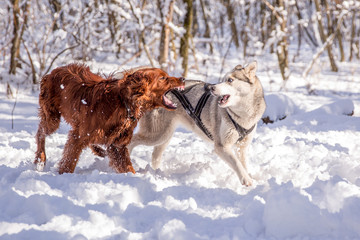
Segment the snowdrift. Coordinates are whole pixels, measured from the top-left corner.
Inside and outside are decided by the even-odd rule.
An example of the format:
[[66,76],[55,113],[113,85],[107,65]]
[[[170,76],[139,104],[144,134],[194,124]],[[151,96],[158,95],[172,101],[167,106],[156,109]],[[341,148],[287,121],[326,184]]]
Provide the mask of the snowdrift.
[[164,154],[164,160],[159,170],[155,171],[149,166],[151,159],[151,147],[139,146],[132,152],[132,160],[137,174],[116,174],[108,165],[108,158],[101,159],[93,155],[90,150],[84,151],[74,174],[57,174],[57,163],[60,159],[69,127],[63,122],[58,132],[47,138],[46,148],[48,159],[44,172],[36,172],[32,163],[36,147],[34,138],[37,128],[37,93],[31,93],[24,90],[17,96],[17,104],[12,117],[14,100],[7,99],[2,90],[0,98],[0,239],[305,239],[360,239],[360,123],[359,112],[360,98],[358,94],[349,94],[345,97],[320,95],[312,96],[295,88],[284,93],[266,92],[267,110],[264,116],[272,120],[273,124],[259,124],[253,144],[249,152],[249,172],[255,180],[254,186],[248,188],[241,186],[233,171],[212,152],[212,146],[199,139],[196,135],[181,128],[177,130]]

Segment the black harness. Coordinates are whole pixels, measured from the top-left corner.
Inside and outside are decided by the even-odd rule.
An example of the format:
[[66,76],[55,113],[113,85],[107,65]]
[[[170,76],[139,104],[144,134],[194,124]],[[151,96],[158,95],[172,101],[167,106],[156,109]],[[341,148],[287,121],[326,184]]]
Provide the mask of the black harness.
[[[214,140],[212,135],[208,130],[203,123],[201,119],[201,113],[205,105],[211,94],[209,90],[206,90],[200,98],[195,108],[195,110],[192,106],[185,94],[191,90],[193,86],[182,92],[179,91],[174,89],[170,92],[178,99],[185,110],[189,116],[193,119],[195,123],[204,133],[209,139]],[[251,127],[250,129],[246,129],[239,125],[231,116],[227,111],[227,114],[229,118],[235,127],[239,135],[239,137],[238,141],[240,141],[244,139],[246,135],[247,135],[255,128],[256,124]]]
[[239,137],[238,141],[240,141],[244,139],[246,135],[247,135],[251,132],[252,132],[256,125],[255,123],[250,129],[246,129],[239,125],[231,116],[227,111],[228,116],[234,125],[239,135]]
[[213,141],[213,137],[203,123],[200,116],[201,116],[202,109],[203,109],[207,101],[211,94],[209,91],[205,91],[205,92],[201,97],[198,102],[195,108],[195,110],[192,106],[188,99],[183,93],[178,91],[179,90],[172,90],[171,92],[176,96],[188,114],[195,122],[198,127]]

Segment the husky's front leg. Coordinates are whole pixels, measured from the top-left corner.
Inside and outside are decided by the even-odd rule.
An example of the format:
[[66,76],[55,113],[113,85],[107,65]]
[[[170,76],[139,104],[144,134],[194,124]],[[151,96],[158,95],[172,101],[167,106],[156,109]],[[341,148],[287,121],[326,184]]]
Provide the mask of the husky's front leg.
[[238,141],[235,145],[236,148],[235,151],[237,158],[242,164],[246,171],[248,170],[247,167],[247,152],[250,144],[252,140],[252,136],[248,135],[243,141],[239,142]]
[[227,146],[215,145],[214,148],[215,153],[226,162],[227,162],[232,169],[236,172],[241,183],[246,186],[251,186],[252,184],[252,180],[247,171],[246,167],[244,167],[242,163],[239,158],[238,160],[234,153],[231,146]]

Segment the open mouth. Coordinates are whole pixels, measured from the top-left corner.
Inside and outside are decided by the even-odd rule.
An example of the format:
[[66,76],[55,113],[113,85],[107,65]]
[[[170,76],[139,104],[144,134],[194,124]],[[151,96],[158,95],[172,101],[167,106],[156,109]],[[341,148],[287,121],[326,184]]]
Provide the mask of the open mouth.
[[222,96],[221,96],[220,100],[218,102],[219,105],[225,105],[228,101],[230,97],[230,95],[224,95]]
[[163,103],[166,108],[171,109],[173,110],[177,108],[177,107],[176,103],[173,103],[167,96],[166,98],[166,94],[173,90],[182,91],[183,91],[185,87],[183,84],[182,86],[176,87],[172,89],[171,89],[166,92],[165,93],[162,98]]

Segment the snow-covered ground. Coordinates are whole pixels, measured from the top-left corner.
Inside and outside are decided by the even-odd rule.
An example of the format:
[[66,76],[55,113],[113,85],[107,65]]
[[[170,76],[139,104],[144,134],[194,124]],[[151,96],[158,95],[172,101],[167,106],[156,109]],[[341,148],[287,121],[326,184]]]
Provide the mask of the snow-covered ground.
[[[48,159],[44,172],[36,172],[32,163],[36,146],[34,137],[37,129],[38,93],[20,87],[17,97],[17,103],[12,114],[15,99],[8,99],[5,94],[5,86],[0,86],[0,239],[249,239],[360,239],[360,77],[358,64],[340,64],[341,71],[335,74],[323,70],[315,73],[306,81],[294,73],[287,84],[286,90],[278,91],[282,84],[279,75],[272,72],[270,63],[259,61],[258,75],[264,86],[268,108],[265,115],[276,122],[267,125],[260,123],[250,151],[249,172],[255,180],[252,187],[241,186],[234,172],[212,152],[212,146],[186,130],[179,127],[165,153],[160,170],[155,171],[149,166],[151,158],[151,147],[139,146],[132,152],[132,160],[137,174],[116,174],[108,165],[108,158],[101,159],[93,155],[89,149],[84,151],[74,174],[58,175],[56,165],[60,159],[69,127],[63,122],[57,133],[47,138],[46,148]],[[114,65],[92,64],[92,69],[114,70]],[[228,60],[224,68],[228,71],[238,63],[234,60]],[[221,74],[206,77],[206,81],[215,82]],[[192,74],[192,78],[202,79],[204,76]],[[310,83],[312,91],[310,95],[306,86]]]

